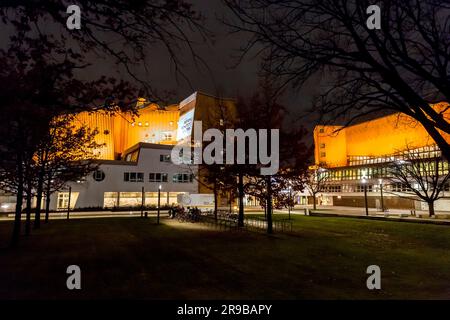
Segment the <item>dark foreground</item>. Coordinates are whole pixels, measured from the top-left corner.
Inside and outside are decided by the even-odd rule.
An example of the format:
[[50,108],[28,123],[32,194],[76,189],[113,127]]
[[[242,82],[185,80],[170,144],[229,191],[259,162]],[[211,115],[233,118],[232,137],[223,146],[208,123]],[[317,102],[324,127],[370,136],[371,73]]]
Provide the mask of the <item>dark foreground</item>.
[[[256,233],[220,231],[203,225],[162,220],[162,225],[156,225],[154,219],[130,218],[107,218],[52,221],[29,237],[22,237],[19,247],[15,249],[4,248],[12,227],[11,222],[0,222],[0,299],[109,298],[169,299],[431,299],[450,299],[450,227],[341,218],[327,218],[294,216],[294,234],[269,236]],[[381,267],[382,291],[369,291],[366,286],[366,267],[374,264]],[[66,287],[66,267],[74,264],[80,266],[82,274],[82,289],[69,291]]]

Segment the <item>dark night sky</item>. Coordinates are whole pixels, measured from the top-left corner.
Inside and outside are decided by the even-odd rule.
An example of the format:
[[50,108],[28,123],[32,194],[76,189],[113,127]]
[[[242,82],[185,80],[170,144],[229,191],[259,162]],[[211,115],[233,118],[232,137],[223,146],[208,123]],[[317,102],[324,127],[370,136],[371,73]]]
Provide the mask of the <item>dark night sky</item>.
[[[257,88],[260,59],[252,53],[236,66],[237,57],[240,53],[239,49],[246,44],[249,34],[239,33],[231,33],[230,28],[222,23],[221,18],[228,19],[232,18],[229,11],[220,0],[193,0],[194,9],[205,17],[207,29],[213,34],[214,43],[204,43],[199,38],[194,36],[196,52],[204,59],[209,70],[202,65],[196,66],[188,53],[184,54],[182,69],[189,79],[189,83],[184,79],[175,76],[174,66],[165,50],[160,47],[155,47],[149,54],[148,63],[150,73],[142,73],[141,77],[148,79],[152,85],[160,91],[168,90],[174,92],[174,96],[170,99],[169,103],[177,103],[195,91],[201,91],[215,95],[220,95],[226,97],[246,96],[254,92]],[[313,85],[301,91],[291,89],[286,91],[283,97],[283,101],[292,116],[290,119],[298,119],[306,108],[309,108]],[[96,72],[107,73],[117,69],[112,61],[106,58],[96,62]],[[310,121],[300,121],[311,129]],[[126,72],[119,72],[121,77],[127,77]]]
[[[251,54],[246,57],[239,65],[235,66],[240,48],[246,44],[249,36],[243,33],[231,33],[230,28],[222,23],[221,18],[228,19],[232,18],[229,11],[220,0],[191,0],[194,6],[194,10],[201,13],[205,18],[205,26],[213,35],[214,39],[213,43],[204,44],[198,36],[193,35],[195,52],[206,62],[208,69],[203,66],[196,66],[188,52],[182,53],[183,59],[182,70],[189,79],[189,83],[181,77],[177,79],[173,63],[171,63],[169,56],[161,45],[149,48],[147,63],[148,67],[148,72],[139,66],[134,70],[139,77],[149,82],[152,86],[161,92],[165,90],[175,92],[167,103],[178,103],[195,91],[199,91],[231,98],[249,95],[257,90],[258,74],[260,59]],[[291,89],[284,93],[283,101],[290,113],[290,120],[296,119],[296,124],[301,123],[310,130],[312,126],[310,121],[301,116],[304,110],[309,108],[313,90],[318,85],[314,84],[300,91]],[[118,68],[113,59],[102,53],[96,55],[89,53],[89,61],[93,61],[93,66],[82,70],[80,76],[87,79],[94,79],[102,75],[113,75],[119,78],[130,79],[123,68]],[[5,46],[6,40],[12,33],[7,29],[3,28],[0,34],[1,45]],[[63,27],[47,25],[43,27],[51,33],[60,31],[53,29]]]

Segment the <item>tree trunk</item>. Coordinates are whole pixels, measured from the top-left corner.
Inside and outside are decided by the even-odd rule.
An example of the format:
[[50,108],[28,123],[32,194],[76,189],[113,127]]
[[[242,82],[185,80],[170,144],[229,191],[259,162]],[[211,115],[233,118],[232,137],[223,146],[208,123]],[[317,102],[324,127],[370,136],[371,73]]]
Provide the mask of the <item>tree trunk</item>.
[[232,208],[233,196],[233,192],[234,191],[230,190],[230,196],[229,209],[231,215],[232,212]]
[[51,177],[49,177],[47,182],[46,199],[45,217],[45,223],[48,223],[49,217],[50,204],[51,188]]
[[26,218],[25,231],[25,235],[28,236],[30,235],[31,225],[31,207],[32,193],[31,182],[28,182],[27,190],[26,203]]
[[428,201],[429,213],[429,217],[433,217],[435,216],[434,201],[430,201],[429,203]]
[[241,173],[239,173],[238,178],[238,182],[239,202],[239,208],[238,221],[238,225],[239,227],[243,227],[244,225],[244,204],[243,206],[244,198],[244,193],[243,174]]
[[267,196],[266,204],[267,206],[267,232],[268,234],[272,234],[273,232],[272,219],[272,199],[271,180],[271,176],[268,175],[266,178]]
[[40,228],[40,220],[41,206],[43,190],[44,170],[44,166],[41,166],[41,168],[39,172],[37,189],[36,196],[36,201],[35,215],[34,228],[36,229]]
[[16,203],[14,223],[12,237],[11,242],[11,246],[14,246],[18,244],[20,234],[21,224],[22,203],[23,199],[23,183],[24,179],[23,174],[22,153],[20,151],[17,155],[16,165],[17,167],[17,179],[18,185],[16,199]]
[[314,192],[313,197],[313,209],[316,210],[316,195]]

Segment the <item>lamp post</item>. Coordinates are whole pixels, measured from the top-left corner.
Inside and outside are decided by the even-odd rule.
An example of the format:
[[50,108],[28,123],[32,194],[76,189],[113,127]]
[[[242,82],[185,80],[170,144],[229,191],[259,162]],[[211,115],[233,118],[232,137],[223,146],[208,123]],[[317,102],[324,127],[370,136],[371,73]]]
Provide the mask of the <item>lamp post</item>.
[[383,191],[383,180],[381,179],[379,179],[380,194],[381,196],[381,209],[383,213],[384,211],[384,206]]
[[68,200],[67,215],[67,219],[69,219],[70,211],[71,199],[71,195],[72,189],[70,185],[69,188],[69,193]]
[[289,194],[288,207],[289,221],[291,218],[291,192],[292,188],[293,187],[289,186]]
[[143,217],[144,213],[145,197],[145,192],[144,187],[142,187],[141,194],[141,218]]
[[158,191],[158,200],[157,215],[157,224],[159,224],[160,216],[160,202],[161,190],[162,186],[160,185],[159,184]]
[[365,176],[363,176],[361,181],[362,181],[363,186],[364,190],[365,207],[366,216],[370,215],[368,213],[368,209],[367,192],[367,180]]

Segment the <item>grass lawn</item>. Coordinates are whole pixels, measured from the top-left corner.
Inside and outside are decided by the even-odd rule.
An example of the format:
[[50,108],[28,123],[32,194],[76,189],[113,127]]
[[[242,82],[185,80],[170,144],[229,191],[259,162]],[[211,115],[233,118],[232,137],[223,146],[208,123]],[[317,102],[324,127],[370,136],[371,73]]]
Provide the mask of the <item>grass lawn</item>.
[[[180,223],[164,218],[158,227],[154,219],[128,218],[114,218],[55,220],[27,238],[23,236],[17,249],[4,248],[12,227],[11,222],[0,222],[0,298],[122,298],[167,299],[397,299],[450,299],[450,227],[446,226],[367,220],[348,218],[314,217],[293,215],[295,235],[278,234],[271,236],[257,233],[220,231],[200,224]],[[382,291],[369,291],[366,287],[366,267],[373,264],[380,265],[382,276]],[[80,265],[82,272],[82,290],[66,290],[66,267],[72,264]],[[276,214],[274,219],[285,218],[285,215]]]

